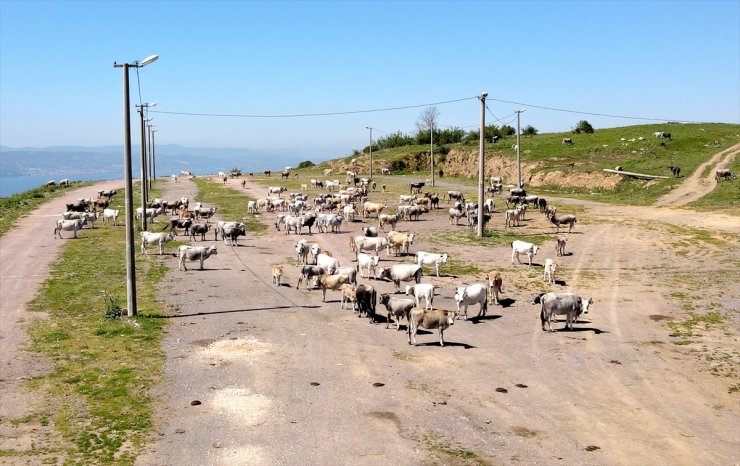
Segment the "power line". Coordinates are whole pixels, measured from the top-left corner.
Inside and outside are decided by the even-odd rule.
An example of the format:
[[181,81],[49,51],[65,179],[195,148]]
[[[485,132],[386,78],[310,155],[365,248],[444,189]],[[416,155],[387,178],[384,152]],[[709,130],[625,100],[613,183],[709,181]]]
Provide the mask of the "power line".
[[686,120],[681,120],[662,118],[640,117],[608,114],[582,111],[542,106],[499,99],[490,98],[489,100],[505,103],[541,109],[562,112],[598,116],[613,118],[631,119],[638,120],[663,121],[673,121],[681,123],[703,123],[705,122]]
[[475,97],[468,97],[459,99],[423,104],[404,106],[362,110],[331,112],[296,114],[279,114],[269,115],[247,114],[224,114],[204,113],[184,112],[162,111],[161,110],[153,111],[155,113],[195,116],[222,117],[253,118],[287,118],[310,117],[327,116],[357,114],[379,112],[391,111],[415,108],[453,103],[474,99]]

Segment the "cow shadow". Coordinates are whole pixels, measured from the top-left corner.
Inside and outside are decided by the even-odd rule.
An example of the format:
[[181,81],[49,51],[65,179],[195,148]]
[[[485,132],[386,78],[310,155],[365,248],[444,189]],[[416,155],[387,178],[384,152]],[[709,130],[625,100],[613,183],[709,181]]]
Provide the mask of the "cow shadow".
[[[563,328],[552,329],[555,330],[551,333],[570,332],[592,332],[597,335],[604,333],[610,333],[610,332],[593,327],[574,327],[571,331],[565,327],[561,327]],[[589,322],[581,321],[577,321],[573,324],[584,323],[591,323]],[[565,319],[561,320],[555,321],[553,322],[560,322],[565,323]]]
[[498,304],[505,308],[511,307],[515,302],[516,304],[516,300],[511,298],[504,298],[498,300]]
[[244,309],[218,310],[186,313],[182,314],[164,315],[152,315],[153,318],[170,319],[199,316],[217,315],[224,314],[241,313],[261,311],[273,311],[293,309],[318,309],[322,306],[314,305],[303,305],[301,306],[283,306],[263,307]]
[[[444,347],[461,347],[465,349],[477,349],[477,347],[469,344],[456,342],[445,341]],[[440,345],[439,340],[427,342],[417,342],[416,346],[421,347],[421,346],[426,347],[439,347],[443,349]],[[421,333],[417,332],[417,336]],[[426,333],[432,333],[431,331]]]
[[478,324],[483,323],[485,322],[483,321],[496,320],[503,317],[502,315],[492,314],[491,315],[479,316],[481,317],[475,316],[468,319],[468,320],[474,324]]

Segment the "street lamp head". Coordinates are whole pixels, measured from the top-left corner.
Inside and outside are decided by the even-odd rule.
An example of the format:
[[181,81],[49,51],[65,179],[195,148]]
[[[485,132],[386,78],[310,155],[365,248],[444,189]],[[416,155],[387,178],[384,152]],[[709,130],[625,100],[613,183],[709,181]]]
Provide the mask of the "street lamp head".
[[142,67],[147,65],[157,60],[160,57],[157,55],[152,55],[147,57],[140,62],[136,64],[138,67]]
[[481,95],[481,99],[483,99],[487,98],[488,94],[488,92],[483,92]]
[[525,108],[523,109],[521,109],[516,112],[518,113],[522,113],[526,111],[527,109]]

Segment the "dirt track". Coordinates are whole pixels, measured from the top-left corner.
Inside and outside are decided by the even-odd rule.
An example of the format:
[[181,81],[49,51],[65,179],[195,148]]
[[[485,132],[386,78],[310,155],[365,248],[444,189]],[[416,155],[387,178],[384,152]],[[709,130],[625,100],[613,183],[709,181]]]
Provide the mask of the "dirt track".
[[[178,272],[175,258],[165,258],[172,266],[160,293],[173,317],[164,345],[168,358],[165,370],[166,382],[158,390],[157,428],[151,446],[139,456],[138,464],[513,464],[734,464],[740,461],[738,395],[726,391],[733,379],[712,376],[696,354],[727,355],[737,368],[739,320],[737,219],[716,217],[718,229],[736,236],[729,246],[692,242],[692,231],[675,229],[706,225],[707,214],[673,209],[614,207],[588,204],[568,242],[556,285],[544,284],[541,267],[511,266],[508,248],[444,247],[455,259],[478,264],[482,270],[497,269],[504,273],[504,305],[491,305],[488,317],[475,321],[458,321],[446,334],[447,346],[439,348],[436,332],[419,334],[419,347],[408,346],[405,333],[357,318],[351,311],[340,309],[338,292],[329,292],[324,305],[319,291],[296,290],[297,269],[286,265],[286,286],[276,287],[270,283],[270,265],[279,262],[287,265],[297,238],[270,229],[267,235],[242,239],[238,248],[218,243],[219,254],[206,261],[206,271]],[[594,311],[571,332],[541,332],[537,306],[529,305],[533,292],[549,289],[578,291],[595,299]],[[731,315],[724,328],[704,330],[697,343],[677,346],[663,320],[668,317],[685,318],[676,290],[697,298],[688,305],[700,313],[712,302]],[[430,233],[451,229],[444,210],[398,226],[402,230],[418,232],[422,240],[411,251],[443,248],[428,242]],[[343,265],[354,265],[346,243],[348,234],[357,234],[364,223],[345,223],[342,235],[316,234],[307,239],[333,251]],[[442,278],[425,276],[424,280],[440,284],[434,307],[453,309],[453,287],[478,277],[451,277],[442,270]],[[523,236],[552,230],[541,215],[533,212],[520,230]],[[196,195],[192,182],[167,183],[165,199]],[[554,244],[545,243],[535,263],[554,256]],[[385,292],[393,291],[392,283],[362,280]],[[264,187],[250,183],[247,190],[255,197],[263,196]],[[381,255],[381,265],[405,260]],[[501,229],[501,213],[494,215],[493,228]],[[2,350],[14,340],[3,335]],[[4,376],[3,390],[15,389]],[[3,306],[3,328],[9,314]],[[263,216],[269,225],[274,215]]]

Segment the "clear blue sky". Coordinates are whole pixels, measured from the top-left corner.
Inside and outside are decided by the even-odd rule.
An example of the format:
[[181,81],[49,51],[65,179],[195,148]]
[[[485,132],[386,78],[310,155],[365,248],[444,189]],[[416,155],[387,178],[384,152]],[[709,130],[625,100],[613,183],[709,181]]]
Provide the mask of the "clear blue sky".
[[[542,132],[566,131],[585,118],[597,129],[650,122],[537,109],[533,105],[607,114],[678,120],[740,123],[740,5],[739,1],[531,2],[251,2],[0,1],[0,144],[13,147],[64,145],[122,145],[122,70],[112,62],[133,62],[158,53],[159,60],[140,70],[142,101],[158,103],[155,111],[255,115],[274,115],[354,111],[417,105],[467,98],[489,91],[487,123],[513,122],[512,112],[523,106],[498,101],[503,100],[530,104],[522,115],[522,126],[530,124]],[[342,156],[369,143],[368,125],[378,137],[398,130],[413,132],[421,107],[406,110],[301,118],[254,118],[202,117],[151,113],[158,127],[157,143],[202,147],[289,148]],[[475,127],[480,122],[480,104],[475,98],[437,106],[441,126]],[[136,72],[131,69],[131,105],[138,102]],[[134,118],[134,142],[138,136],[138,120]]]

